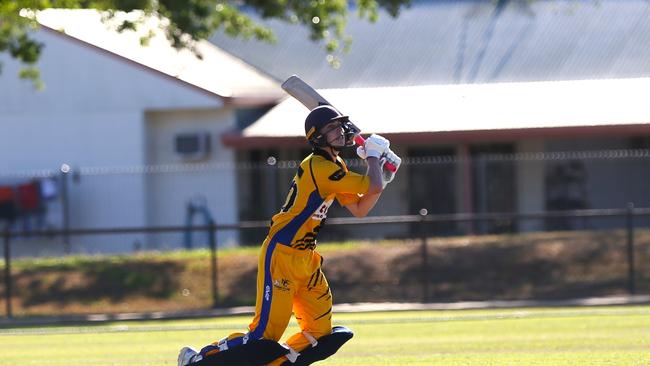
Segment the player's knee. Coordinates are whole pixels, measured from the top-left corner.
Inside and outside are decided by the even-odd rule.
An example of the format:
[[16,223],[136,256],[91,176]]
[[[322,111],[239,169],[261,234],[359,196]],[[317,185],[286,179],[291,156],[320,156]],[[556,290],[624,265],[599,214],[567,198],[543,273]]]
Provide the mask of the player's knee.
[[353,333],[348,327],[336,326],[331,329],[331,333],[312,340],[307,337],[311,344],[306,348],[300,351],[299,355],[294,362],[286,361],[282,366],[302,366],[309,365],[315,362],[323,360],[329,357],[337,352],[343,344],[353,337]]

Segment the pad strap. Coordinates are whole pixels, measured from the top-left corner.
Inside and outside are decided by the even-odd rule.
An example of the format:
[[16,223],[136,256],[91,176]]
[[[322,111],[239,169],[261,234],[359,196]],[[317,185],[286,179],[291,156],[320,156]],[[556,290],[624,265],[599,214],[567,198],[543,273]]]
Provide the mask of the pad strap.
[[300,356],[294,362],[286,361],[281,366],[303,366],[310,365],[315,362],[323,360],[329,357],[338,351],[343,344],[353,337],[353,332],[348,328],[340,326],[332,327],[332,333],[321,337],[317,340],[316,345],[311,345],[300,352]]

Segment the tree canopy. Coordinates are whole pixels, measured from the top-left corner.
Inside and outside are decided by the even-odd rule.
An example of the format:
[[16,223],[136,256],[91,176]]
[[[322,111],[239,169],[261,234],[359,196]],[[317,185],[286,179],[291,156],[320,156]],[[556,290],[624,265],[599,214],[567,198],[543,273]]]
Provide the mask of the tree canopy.
[[[410,0],[203,0],[0,0],[0,52],[5,52],[25,65],[20,72],[20,77],[32,80],[37,86],[41,83],[37,63],[44,45],[30,37],[30,31],[38,28],[36,17],[37,11],[52,8],[81,9],[96,9],[104,14],[105,19],[113,18],[116,12],[141,10],[143,15],[141,21],[124,21],[117,27],[117,31],[134,30],[144,23],[146,17],[157,17],[165,20],[163,32],[176,49],[192,49],[196,41],[209,38],[216,32],[222,32],[230,36],[274,42],[276,37],[269,28],[252,19],[254,14],[264,19],[275,19],[294,24],[299,24],[308,28],[310,40],[322,43],[329,54],[344,52],[350,47],[351,39],[344,33],[349,11],[356,11],[360,18],[373,22],[377,20],[381,8],[395,18],[401,9],[410,4]],[[141,42],[146,45],[146,38]]]

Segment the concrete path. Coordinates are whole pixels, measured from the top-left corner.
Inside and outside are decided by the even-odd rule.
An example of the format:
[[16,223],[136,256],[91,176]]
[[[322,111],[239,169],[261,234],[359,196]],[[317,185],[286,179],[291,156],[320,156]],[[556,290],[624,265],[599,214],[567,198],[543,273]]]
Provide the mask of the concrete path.
[[[566,307],[650,304],[650,295],[635,295],[631,296],[619,296],[556,300],[473,301],[469,302],[439,303],[370,303],[336,304],[333,311],[340,313],[369,312],[392,311],[447,310],[481,309],[535,307]],[[0,327],[5,328],[25,326],[83,324],[90,324],[114,321],[175,319],[183,319],[245,315],[252,315],[255,308],[251,306],[237,307],[188,311],[105,314],[78,315],[20,318],[8,319],[4,318],[0,319]]]

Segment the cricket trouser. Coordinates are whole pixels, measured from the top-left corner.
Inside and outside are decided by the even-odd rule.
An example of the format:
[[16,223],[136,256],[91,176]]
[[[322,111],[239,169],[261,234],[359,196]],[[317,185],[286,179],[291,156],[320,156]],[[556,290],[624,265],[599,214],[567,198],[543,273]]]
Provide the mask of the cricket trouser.
[[[321,269],[322,257],[314,250],[298,250],[274,241],[267,237],[263,244],[259,259],[257,282],[257,291],[255,315],[246,334],[236,333],[210,346],[204,348],[201,352],[205,356],[217,351],[228,349],[261,338],[279,341],[287,327],[293,312],[302,331],[291,336],[286,343],[292,350],[299,352],[309,346],[314,340],[331,333],[332,296],[327,282]],[[278,365],[286,360],[284,356],[269,365]]]

